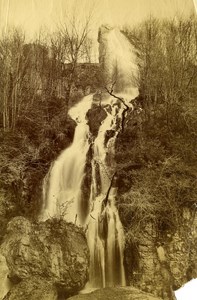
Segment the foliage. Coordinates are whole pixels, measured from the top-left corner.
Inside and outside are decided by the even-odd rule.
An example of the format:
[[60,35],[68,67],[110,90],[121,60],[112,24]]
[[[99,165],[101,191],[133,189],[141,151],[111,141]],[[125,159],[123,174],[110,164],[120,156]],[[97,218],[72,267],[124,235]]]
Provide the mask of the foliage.
[[125,132],[119,134],[116,146],[116,158],[119,176],[119,192],[123,195],[119,202],[119,210],[123,224],[133,232],[141,230],[149,222],[155,224],[161,232],[178,229],[182,219],[182,208],[186,206],[194,210],[196,203],[196,137],[197,125],[196,118],[197,108],[196,104],[197,86],[197,66],[196,62],[197,44],[197,25],[196,18],[182,19],[160,21],[151,17],[137,28],[131,30],[127,28],[124,32],[131,41],[138,48],[140,76],[139,82],[140,96],[136,100],[143,108],[141,114],[137,116],[133,113],[128,114]]
[[[73,22],[73,31],[69,32],[66,24],[62,24],[54,36],[41,33],[37,39],[30,43],[26,43],[25,34],[16,28],[10,29],[0,37],[0,66],[1,70],[0,79],[0,141],[1,145],[0,152],[0,184],[6,201],[12,209],[9,214],[18,215],[27,215],[33,217],[37,215],[41,205],[42,181],[48,170],[51,163],[72,141],[76,123],[68,116],[68,108],[73,105],[82,98],[88,85],[95,89],[97,84],[94,75],[97,71],[97,66],[79,64],[80,59],[91,54],[84,51],[90,51],[91,42],[88,36],[88,20],[79,32]],[[87,87],[85,83],[80,92],[79,82],[82,78],[86,78]]]

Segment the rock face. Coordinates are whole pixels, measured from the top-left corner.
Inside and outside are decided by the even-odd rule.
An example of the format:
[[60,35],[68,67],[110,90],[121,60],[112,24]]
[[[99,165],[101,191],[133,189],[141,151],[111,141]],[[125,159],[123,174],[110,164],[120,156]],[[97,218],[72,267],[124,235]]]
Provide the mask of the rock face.
[[103,107],[101,106],[93,105],[91,109],[87,112],[88,126],[89,124],[90,131],[94,137],[96,137],[98,133],[99,128],[103,120],[106,118],[107,114]]
[[48,280],[41,278],[37,277],[29,279],[26,279],[21,282],[13,287],[3,299],[4,300],[39,300],[37,299],[44,300],[56,300],[58,296],[57,293],[56,289]]
[[127,276],[128,280],[127,284],[134,286],[146,292],[149,292],[160,296],[165,300],[172,300],[176,299],[173,291],[178,289],[189,280],[197,277],[197,266],[196,262],[197,250],[196,246],[197,242],[197,216],[193,217],[191,212],[187,209],[184,209],[182,226],[176,233],[170,233],[162,238],[162,240],[158,240],[157,231],[153,224],[149,223],[139,234],[139,236],[134,236],[138,240],[137,244],[127,240],[125,252],[125,263]]
[[23,217],[17,217],[8,222],[7,234],[1,247],[1,253],[5,256],[9,270],[9,278],[13,283],[17,283],[23,280],[38,276],[47,280],[55,285],[59,293],[60,294],[71,295],[76,293],[83,288],[88,279],[89,254],[85,236],[82,230],[74,225],[61,220],[52,219],[42,223],[33,224]]
[[161,298],[154,297],[153,295],[149,294],[147,294],[137,289],[128,287],[119,287],[115,288],[106,288],[98,290],[95,291],[89,294],[85,294],[77,295],[68,299],[69,300],[112,300],[110,299],[119,300],[161,300]]

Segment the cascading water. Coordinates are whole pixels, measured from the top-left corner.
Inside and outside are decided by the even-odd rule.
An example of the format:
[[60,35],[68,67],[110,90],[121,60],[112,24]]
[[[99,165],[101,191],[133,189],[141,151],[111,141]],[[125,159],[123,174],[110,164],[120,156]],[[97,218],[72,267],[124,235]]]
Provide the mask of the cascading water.
[[[86,97],[74,107],[70,109],[69,114],[77,123],[73,142],[71,146],[62,152],[54,163],[45,179],[43,187],[44,202],[41,216],[42,220],[52,217],[62,217],[66,220],[82,226],[86,229],[88,242],[90,251],[90,279],[88,285],[90,287],[101,287],[119,285],[125,285],[125,277],[123,261],[124,245],[124,234],[122,226],[116,206],[117,195],[116,178],[116,168],[114,158],[116,136],[121,129],[121,121],[125,105],[132,108],[132,104],[128,100],[134,99],[138,94],[138,90],[134,81],[137,74],[137,68],[134,59],[133,49],[127,39],[117,29],[111,30],[105,30],[103,33],[101,28],[99,37],[100,47],[100,56],[105,60],[100,62],[105,70],[107,80],[111,78],[110,82],[114,85],[116,91],[121,90],[117,96],[124,99],[124,102],[109,95],[101,103],[97,104],[91,95]],[[92,103],[98,107],[100,105],[106,114],[106,118],[102,121],[96,138],[92,136],[88,125],[87,112],[91,109]],[[85,173],[85,168],[89,149],[92,151],[91,168],[91,179],[90,198],[85,200],[88,202],[88,209],[83,206],[82,199],[83,193],[82,186]],[[116,70],[116,77],[114,83],[114,70]],[[107,137],[109,131],[111,135]]]
[[62,217],[71,222],[80,223],[80,220],[76,220],[81,214],[80,206],[81,192],[81,186],[84,174],[84,168],[86,160],[86,155],[90,145],[88,140],[89,136],[89,128],[87,124],[86,115],[87,111],[90,109],[92,101],[92,96],[87,96],[79,103],[69,111],[70,116],[77,122],[74,138],[72,145],[64,151],[61,154],[54,163],[49,173],[45,179],[43,189],[44,203],[41,215],[42,220],[44,220],[53,217]]
[[[119,285],[125,285],[125,278],[123,262],[124,240],[124,235],[122,226],[115,203],[116,197],[116,187],[113,186],[113,179],[115,174],[114,147],[115,139],[118,132],[117,127],[118,118],[121,118],[121,108],[117,114],[117,107],[113,100],[111,106],[111,112],[107,114],[107,116],[100,128],[94,143],[94,154],[92,162],[92,175],[93,179],[92,184],[90,202],[92,206],[88,221],[88,242],[90,250],[90,286],[95,287],[101,287]],[[108,129],[115,133],[105,146],[106,133]],[[98,181],[100,182],[99,192],[98,190]],[[96,176],[96,168],[98,173]]]
[[99,28],[99,35],[98,39],[99,43],[99,61],[104,73],[105,79],[104,77],[105,84],[111,88],[112,85],[114,85],[114,91],[121,94],[121,96],[126,95],[131,100],[135,98],[138,94],[137,82],[139,77],[138,68],[136,61],[136,51],[134,47],[130,43],[126,37],[122,34],[118,28],[111,29],[108,25],[104,26],[104,25]]

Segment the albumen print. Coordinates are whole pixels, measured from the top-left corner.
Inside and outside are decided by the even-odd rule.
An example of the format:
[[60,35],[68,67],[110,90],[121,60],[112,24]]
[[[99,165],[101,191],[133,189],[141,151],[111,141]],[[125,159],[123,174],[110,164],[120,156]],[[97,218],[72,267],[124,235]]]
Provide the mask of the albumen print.
[[196,149],[197,135],[197,1],[186,0],[7,0],[0,0],[0,300],[155,300],[195,300],[197,293],[197,217],[196,183],[197,167]]

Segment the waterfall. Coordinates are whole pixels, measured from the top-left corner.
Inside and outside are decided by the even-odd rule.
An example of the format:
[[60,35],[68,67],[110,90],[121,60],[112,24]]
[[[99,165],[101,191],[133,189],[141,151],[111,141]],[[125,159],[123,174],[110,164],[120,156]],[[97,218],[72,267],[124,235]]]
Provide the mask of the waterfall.
[[[90,281],[89,285],[92,287],[102,287],[118,285],[125,285],[125,278],[123,262],[124,242],[124,234],[122,226],[116,206],[116,195],[117,189],[113,184],[115,171],[114,150],[116,137],[118,132],[117,127],[118,119],[121,118],[121,109],[118,109],[117,100],[108,99],[111,107],[111,112],[108,112],[106,118],[100,128],[96,140],[95,138],[92,165],[92,176],[94,179],[92,182],[90,202],[92,206],[88,220],[88,242],[90,250]],[[108,129],[114,132],[114,136],[105,144],[106,133]],[[100,187],[98,192],[98,181],[100,181]],[[98,174],[96,177],[96,168]]]
[[[81,196],[81,186],[84,175],[84,169],[86,161],[86,155],[90,145],[88,140],[89,136],[89,128],[87,124],[86,115],[87,111],[90,109],[92,101],[92,96],[87,96],[80,102],[77,105],[70,109],[69,114],[77,123],[75,131],[73,143],[70,147],[63,151],[54,163],[44,181],[43,190],[43,206],[41,215],[41,219],[45,220],[52,217],[63,218],[70,222],[76,223],[78,215],[80,217],[80,209],[79,204]],[[78,219],[78,224],[81,222]]]
[[[75,223],[82,226],[87,229],[87,236],[90,252],[90,280],[89,285],[92,287],[101,287],[117,285],[125,285],[125,277],[123,263],[124,239],[124,234],[116,205],[116,189],[112,181],[115,171],[114,150],[116,137],[118,133],[118,122],[121,118],[123,107],[119,104],[117,99],[108,98],[104,103],[107,116],[99,128],[98,134],[92,145],[90,136],[89,127],[87,124],[86,113],[90,109],[93,98],[92,96],[87,96],[69,111],[70,116],[77,122],[75,133],[72,145],[63,151],[54,163],[45,179],[43,187],[44,202],[41,219],[45,220],[52,217],[63,218],[67,221]],[[81,186],[83,181],[87,154],[91,146],[93,154],[91,165],[92,165],[92,180],[90,197],[89,202],[89,213],[83,211],[83,206],[80,205],[82,194]],[[110,130],[115,133],[113,135],[106,144],[106,132]],[[105,200],[110,187],[108,198],[105,204]],[[81,217],[86,214],[85,222]]]
[[[123,35],[118,28],[111,28],[106,25],[100,26],[98,39],[99,43],[99,61],[104,73],[105,84],[111,87],[111,85],[115,84],[114,88],[115,92],[121,93],[130,97],[130,100],[135,98],[138,94],[137,82],[139,77],[139,72],[137,64],[137,53],[135,49],[124,35]],[[131,96],[134,95],[134,97]]]
[[[116,137],[121,129],[121,119],[126,105],[132,109],[132,104],[129,102],[138,95],[138,91],[135,81],[137,74],[137,70],[132,47],[126,38],[117,30],[109,29],[103,31],[101,27],[99,36],[100,48],[100,55],[101,64],[106,74],[106,79],[109,87],[109,82],[114,84],[116,95],[124,99],[124,103],[118,99],[112,96],[107,95],[100,103],[96,103],[92,95],[86,96],[79,103],[69,110],[69,115],[75,120],[77,124],[72,145],[63,151],[54,163],[44,181],[43,188],[43,207],[40,219],[45,220],[52,217],[63,218],[67,221],[83,226],[87,234],[87,239],[90,251],[90,276],[88,286],[93,288],[120,285],[125,286],[125,276],[123,260],[124,250],[124,233],[116,205],[117,198],[116,167],[114,158]],[[102,108],[105,112],[106,116],[100,125],[96,138],[91,133],[88,125],[87,112],[91,109],[92,105]],[[82,201],[84,197],[82,187],[85,176],[87,175],[85,169],[88,157],[89,150],[91,150],[91,182],[89,187],[90,191],[90,197],[84,200],[88,203],[85,209]],[[118,70],[114,81],[114,70]]]

